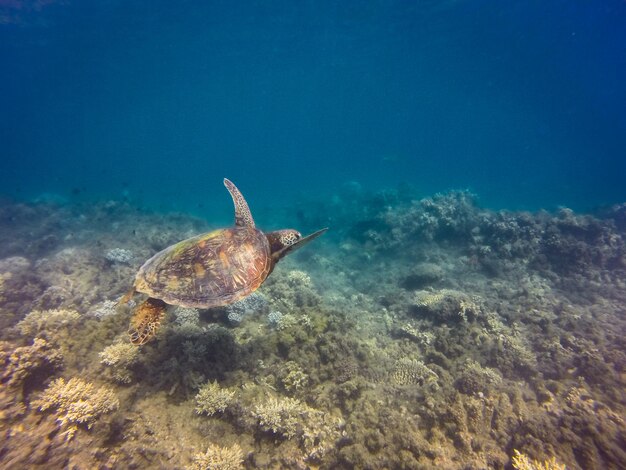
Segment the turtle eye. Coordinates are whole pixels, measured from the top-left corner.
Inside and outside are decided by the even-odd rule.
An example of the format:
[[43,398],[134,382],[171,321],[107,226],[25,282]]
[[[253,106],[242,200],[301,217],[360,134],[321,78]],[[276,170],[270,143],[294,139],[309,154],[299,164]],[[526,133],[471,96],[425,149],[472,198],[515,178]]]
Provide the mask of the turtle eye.
[[286,247],[292,245],[296,242],[301,238],[301,234],[298,232],[294,230],[288,230],[284,232],[283,233],[280,238],[281,244]]

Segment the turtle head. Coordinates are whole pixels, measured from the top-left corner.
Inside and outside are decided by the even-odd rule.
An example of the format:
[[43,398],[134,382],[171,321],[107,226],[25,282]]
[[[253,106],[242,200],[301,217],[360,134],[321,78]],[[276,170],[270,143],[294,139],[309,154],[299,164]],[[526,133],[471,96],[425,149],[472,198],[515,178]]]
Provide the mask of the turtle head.
[[298,231],[291,229],[285,229],[272,232],[266,234],[270,247],[273,259],[275,263],[288,254],[298,249],[324,233],[328,228],[324,228],[304,237]]

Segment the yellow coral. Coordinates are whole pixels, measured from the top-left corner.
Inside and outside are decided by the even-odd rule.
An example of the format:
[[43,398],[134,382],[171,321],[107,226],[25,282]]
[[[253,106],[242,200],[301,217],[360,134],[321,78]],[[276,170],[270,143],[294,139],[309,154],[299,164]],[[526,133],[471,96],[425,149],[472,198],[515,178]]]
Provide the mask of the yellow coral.
[[56,331],[60,328],[63,328],[72,325],[80,319],[80,314],[72,310],[57,309],[55,310],[40,311],[36,310],[31,312],[17,324],[17,327],[23,335],[33,337],[42,332],[51,331]]
[[205,414],[210,416],[218,412],[223,412],[233,400],[235,393],[236,392],[228,389],[222,389],[216,381],[213,382],[209,382],[202,386],[195,398],[196,402],[195,412],[199,414]]
[[211,443],[205,453],[199,453],[194,456],[192,465],[188,467],[188,470],[234,470],[243,468],[243,453],[241,447],[236,443],[230,447],[221,447]]
[[108,366],[113,379],[122,383],[130,383],[132,379],[131,371],[129,369],[138,359],[139,349],[134,345],[128,342],[119,342],[111,345],[105,348],[99,355],[101,359],[101,363]]
[[291,398],[276,398],[272,397],[266,401],[256,406],[252,414],[259,420],[259,424],[261,428],[267,431],[271,431],[276,434],[281,434],[289,438],[295,436],[300,414],[305,413],[308,408],[305,404],[302,404],[299,400]]
[[307,458],[319,458],[329,449],[333,447],[335,442],[340,436],[340,430],[343,424],[339,419],[292,398],[272,397],[254,407],[253,414],[258,420],[260,428],[291,439],[298,436]]
[[77,424],[84,424],[89,430],[101,415],[113,411],[119,406],[119,402],[114,393],[109,388],[95,388],[92,383],[85,382],[78,378],[72,378],[66,382],[62,377],[51,383],[49,387],[45,390],[39,400],[33,402],[34,406],[38,407],[40,411],[45,411],[51,408],[57,408],[57,420],[63,428],[67,428],[65,433],[68,440],[72,438],[77,429]]
[[0,343],[0,362],[3,366],[0,376],[0,380],[8,386],[22,385],[25,380],[39,369],[49,367],[55,369],[61,365],[62,359],[61,354],[57,351],[47,342],[44,339],[36,338],[31,346],[19,347],[10,352],[8,343]]
[[515,469],[520,470],[566,470],[566,466],[557,462],[556,457],[553,457],[545,462],[541,462],[536,460],[532,460],[524,454],[520,453],[518,450],[514,450],[514,454],[512,458],[512,464]]

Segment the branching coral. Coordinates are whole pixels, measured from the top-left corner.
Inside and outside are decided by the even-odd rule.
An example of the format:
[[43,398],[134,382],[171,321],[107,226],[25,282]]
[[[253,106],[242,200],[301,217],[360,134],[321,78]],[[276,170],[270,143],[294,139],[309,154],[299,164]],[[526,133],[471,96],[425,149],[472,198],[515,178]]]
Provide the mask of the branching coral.
[[4,343],[0,343],[0,361],[3,365],[2,373],[0,375],[0,382],[10,387],[16,385],[20,385],[30,376],[38,370],[45,368],[52,370],[56,369],[61,366],[62,359],[61,354],[52,348],[44,339],[36,338],[31,346],[21,347],[17,348],[11,352],[8,346],[5,348]]
[[298,436],[307,458],[318,458],[324,455],[328,449],[332,447],[340,435],[341,421],[319,410],[312,408],[296,399],[280,397],[272,397],[257,405],[252,413],[258,420],[259,425],[263,430],[272,432],[290,439]]
[[139,355],[139,349],[134,345],[128,342],[119,342],[106,347],[99,355],[101,359],[101,363],[107,365],[113,379],[118,382],[123,383],[131,383],[132,377],[130,367],[137,362]]
[[51,383],[38,400],[34,401],[33,405],[43,411],[53,408],[57,408],[57,420],[62,428],[66,428],[65,433],[67,440],[71,439],[80,424],[85,424],[88,429],[92,427],[100,416],[118,408],[119,402],[115,395],[110,389],[103,387],[97,388],[91,383],[85,382],[78,378],[72,378],[66,382],[62,377]]
[[77,311],[61,309],[63,310],[32,311],[22,320],[16,326],[24,336],[33,337],[41,333],[52,332],[56,331],[61,328],[66,328],[76,323],[80,319],[80,315]]
[[196,402],[195,412],[199,414],[205,414],[210,416],[218,412],[224,412],[232,401],[235,395],[235,391],[221,388],[219,384],[215,381],[213,382],[209,382],[202,386],[195,398]]
[[557,462],[555,456],[545,462],[541,462],[536,460],[532,460],[524,454],[520,453],[518,450],[514,450],[514,454],[512,458],[512,465],[517,470],[566,470],[566,466]]
[[210,444],[206,452],[195,454],[192,465],[188,467],[188,470],[234,470],[243,468],[243,462],[244,458],[242,449],[238,444],[228,447],[221,447],[214,444]]
[[308,376],[300,367],[295,361],[289,361],[284,364],[284,370],[285,374],[281,380],[284,387],[287,391],[293,391],[298,390],[304,387],[308,384],[309,380]]

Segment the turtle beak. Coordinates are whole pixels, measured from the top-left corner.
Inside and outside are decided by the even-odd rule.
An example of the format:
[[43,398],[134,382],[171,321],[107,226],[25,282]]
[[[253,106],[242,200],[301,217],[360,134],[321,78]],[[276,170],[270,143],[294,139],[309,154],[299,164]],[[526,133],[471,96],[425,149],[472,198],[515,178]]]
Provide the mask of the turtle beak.
[[307,244],[323,234],[328,230],[328,226],[315,232],[307,236],[300,239],[293,244],[284,248],[276,253],[275,252],[275,257],[277,261],[278,260]]

